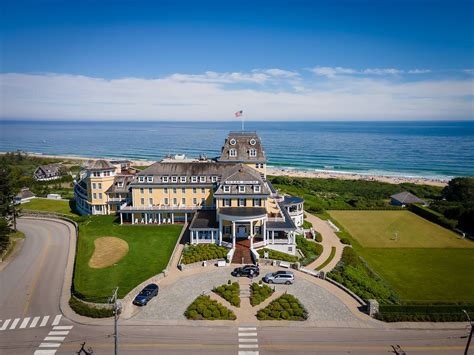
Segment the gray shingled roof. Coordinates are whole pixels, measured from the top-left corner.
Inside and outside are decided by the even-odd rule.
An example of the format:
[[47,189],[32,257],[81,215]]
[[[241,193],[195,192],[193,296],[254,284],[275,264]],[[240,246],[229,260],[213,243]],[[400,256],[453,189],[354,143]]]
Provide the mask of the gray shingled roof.
[[284,200],[283,203],[284,205],[288,205],[299,204],[304,202],[304,199],[299,197],[293,196],[284,196]]
[[[111,186],[106,192],[107,193],[124,193],[128,192],[129,186],[133,179],[133,175],[117,175],[115,178],[114,182]],[[122,187],[119,187],[118,184],[120,182],[122,183]]]
[[37,196],[34,193],[29,190],[29,188],[22,188],[21,190],[16,196],[17,199],[24,199],[33,197]]
[[84,168],[90,170],[104,170],[115,169],[115,166],[110,163],[109,161],[101,159],[97,160],[92,160],[88,161],[84,164]]
[[225,170],[236,165],[232,163],[220,163],[209,161],[203,162],[157,162],[145,169],[139,172],[136,176],[207,176],[222,176]]
[[[238,164],[232,168],[225,171],[221,179],[221,184],[217,190],[216,189],[215,195],[237,195],[241,194],[264,195],[268,195],[269,191],[261,176],[259,172],[252,168],[244,164]],[[256,185],[260,185],[260,192],[256,193],[252,188]],[[224,192],[223,187],[225,185],[230,185],[230,192]],[[239,185],[245,186],[245,192],[239,192],[238,189]],[[242,185],[238,183],[242,181]]]
[[390,196],[392,200],[393,199],[403,204],[405,204],[420,203],[425,204],[425,201],[421,199],[409,192],[405,191],[394,195]]
[[197,211],[194,215],[189,228],[192,229],[216,229],[218,228],[218,224],[216,220],[216,210],[207,210],[203,211]]
[[[256,132],[230,132],[221,151],[221,155],[217,160],[224,162],[251,162],[266,163],[266,157],[260,138]],[[250,149],[256,149],[256,157],[251,157],[249,154]],[[234,148],[236,151],[236,157],[231,157],[229,151]]]
[[53,164],[41,165],[35,170],[35,176],[38,170],[42,170],[45,174],[50,175],[60,175],[62,167],[63,167],[62,164],[57,163]]

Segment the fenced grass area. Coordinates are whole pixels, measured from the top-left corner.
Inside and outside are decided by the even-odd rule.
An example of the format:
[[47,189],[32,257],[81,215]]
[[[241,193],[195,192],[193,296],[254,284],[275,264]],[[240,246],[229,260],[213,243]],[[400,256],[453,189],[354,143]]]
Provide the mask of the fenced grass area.
[[41,198],[35,198],[28,202],[21,205],[21,209],[25,211],[42,211],[46,212],[59,213],[73,217],[77,217],[79,215],[71,208],[73,204],[69,201],[61,200],[57,200]]

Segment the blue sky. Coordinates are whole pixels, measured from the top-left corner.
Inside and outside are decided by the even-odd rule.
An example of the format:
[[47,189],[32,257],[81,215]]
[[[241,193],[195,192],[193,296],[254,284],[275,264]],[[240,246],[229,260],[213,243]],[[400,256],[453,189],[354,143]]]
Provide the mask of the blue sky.
[[473,119],[474,1],[142,1],[2,1],[1,33],[2,118],[131,119],[227,119],[229,112],[242,108],[256,119],[343,119]]

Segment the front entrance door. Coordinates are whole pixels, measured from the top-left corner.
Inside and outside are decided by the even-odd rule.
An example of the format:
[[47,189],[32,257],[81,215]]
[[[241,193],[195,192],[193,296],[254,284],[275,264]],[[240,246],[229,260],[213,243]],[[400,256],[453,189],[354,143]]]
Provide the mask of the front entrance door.
[[236,237],[241,238],[246,237],[247,235],[247,233],[246,226],[238,226],[237,231]]

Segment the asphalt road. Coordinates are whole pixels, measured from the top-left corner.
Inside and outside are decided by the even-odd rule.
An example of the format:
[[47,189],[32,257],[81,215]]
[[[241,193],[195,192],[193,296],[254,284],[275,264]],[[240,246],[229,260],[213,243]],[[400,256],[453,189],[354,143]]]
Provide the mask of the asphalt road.
[[[467,330],[404,330],[286,327],[236,327],[174,326],[129,325],[125,322],[119,325],[119,345],[121,354],[240,354],[256,355],[261,354],[380,354],[395,353],[392,346],[398,345],[409,354],[462,354],[466,340]],[[26,233],[26,240],[21,250],[11,262],[0,274],[0,354],[75,354],[80,348],[82,342],[93,349],[94,354],[113,354],[113,328],[109,325],[87,325],[76,323],[61,316],[59,301],[64,275],[69,244],[67,226],[53,222],[22,219],[18,228]]]

